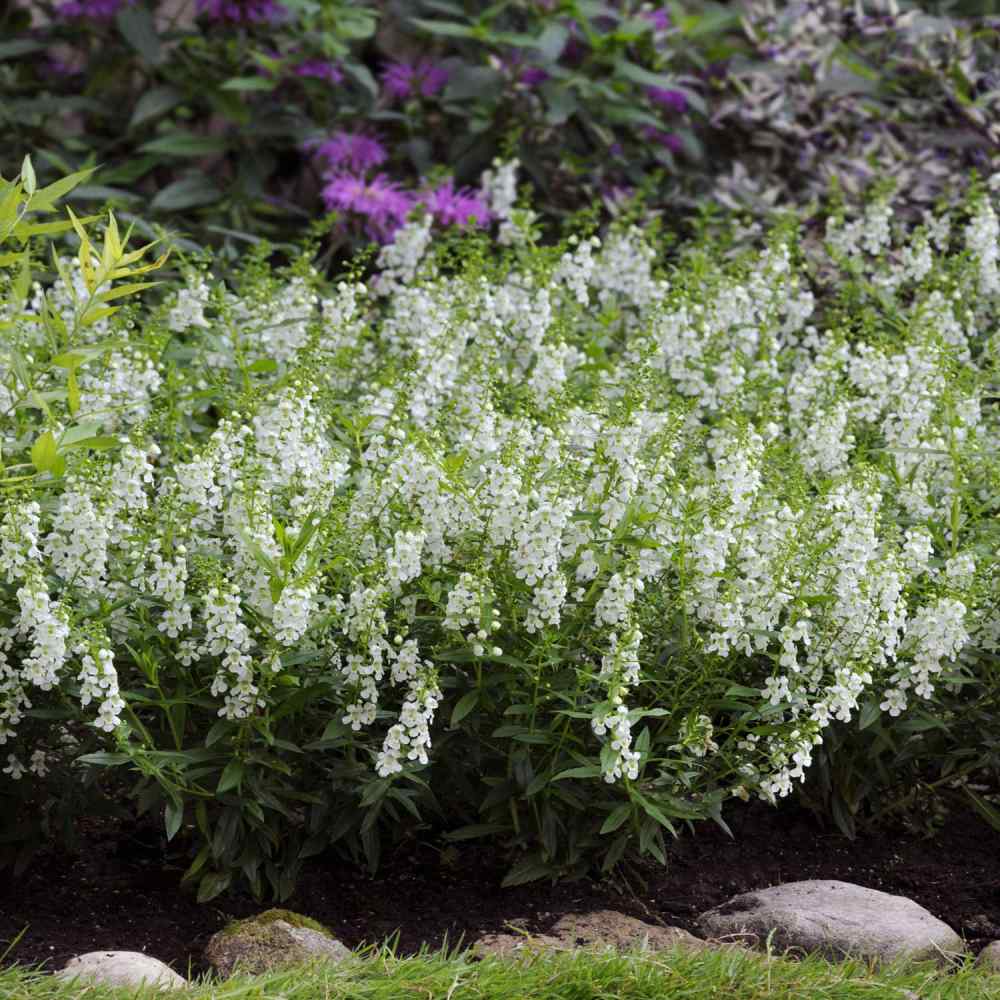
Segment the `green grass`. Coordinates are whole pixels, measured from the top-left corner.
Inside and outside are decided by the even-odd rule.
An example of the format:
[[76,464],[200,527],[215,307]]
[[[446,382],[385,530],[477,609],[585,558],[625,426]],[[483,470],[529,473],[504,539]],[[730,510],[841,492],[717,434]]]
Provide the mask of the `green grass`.
[[[1000,1000],[1000,977],[972,968],[971,961],[948,970],[911,965],[876,970],[861,962],[830,963],[814,956],[798,960],[736,952],[636,954],[592,953],[540,954],[524,960],[489,959],[478,962],[456,952],[424,953],[414,957],[396,958],[388,948],[366,952],[366,958],[335,965],[300,967],[259,977],[234,977],[225,981],[199,980],[187,990],[158,995],[198,1000],[349,1000],[478,1000],[482,998],[576,1000],[695,1000],[777,998],[812,1000]],[[157,995],[152,989],[126,990],[63,983],[37,970],[10,968],[0,971],[0,999],[7,1000],[136,1000]]]

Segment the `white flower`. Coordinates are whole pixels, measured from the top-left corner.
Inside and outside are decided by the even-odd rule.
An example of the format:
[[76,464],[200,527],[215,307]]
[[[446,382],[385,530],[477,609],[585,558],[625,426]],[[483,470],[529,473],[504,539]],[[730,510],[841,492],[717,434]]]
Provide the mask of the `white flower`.
[[10,775],[12,780],[19,780],[25,774],[27,770],[17,757],[13,754],[8,754],[7,759],[7,765],[2,769],[2,773]]

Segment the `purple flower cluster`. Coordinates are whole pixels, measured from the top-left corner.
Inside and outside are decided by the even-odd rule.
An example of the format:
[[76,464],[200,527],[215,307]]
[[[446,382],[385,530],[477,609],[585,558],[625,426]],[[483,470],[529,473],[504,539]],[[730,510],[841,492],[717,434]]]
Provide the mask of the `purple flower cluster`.
[[274,0],[196,0],[196,5],[199,13],[218,21],[226,21],[236,24],[273,23],[282,19],[287,13],[286,9]]
[[369,179],[363,175],[340,172],[329,175],[322,193],[327,209],[351,213],[364,217],[366,234],[371,238],[383,243],[388,242],[405,222],[411,211],[418,205],[423,205],[439,225],[465,225],[471,221],[480,226],[488,225],[492,217],[487,205],[480,194],[469,188],[456,188],[450,179],[437,187],[418,193],[404,190],[382,172]]
[[471,221],[480,226],[490,223],[491,213],[481,195],[470,188],[456,188],[453,180],[449,179],[436,187],[417,192],[405,190],[382,172],[370,177],[367,172],[387,161],[388,153],[377,137],[363,132],[339,131],[326,140],[310,142],[306,148],[324,164],[326,172],[322,196],[328,210],[336,210],[365,218],[365,231],[371,239],[388,242],[417,205],[423,205],[440,225],[464,225]]
[[315,156],[326,161],[328,167],[347,167],[356,172],[363,172],[384,162],[387,158],[387,153],[384,147],[376,137],[363,133],[354,133],[339,131],[325,141],[312,143],[309,147]]
[[478,227],[488,224],[491,218],[491,214],[481,195],[470,188],[455,189],[453,180],[449,179],[439,187],[424,196],[424,203],[429,211],[441,225],[464,225],[473,219]]
[[134,0],[67,0],[56,8],[56,12],[63,17],[72,18],[87,18],[97,20],[109,20],[116,16],[120,9],[124,6],[133,4]]
[[660,8],[653,10],[644,12],[643,16],[652,23],[654,31],[667,31],[671,26],[671,20],[669,12],[667,8]]
[[682,114],[687,110],[687,98],[683,92],[656,87],[649,87],[646,91],[647,96],[650,100],[675,113]]
[[662,146],[671,152],[676,154],[681,152],[683,148],[681,140],[676,134],[670,133],[648,126],[643,129],[643,136],[648,140]]
[[341,173],[332,175],[323,189],[322,194],[328,210],[338,210],[357,214],[366,217],[366,229],[369,236],[382,242],[387,242],[402,224],[413,207],[413,196],[381,173],[369,179],[362,176]]
[[345,76],[336,64],[327,60],[317,59],[308,59],[299,64],[292,70],[293,74],[299,77],[312,78],[323,80],[331,84],[338,84],[343,82]]
[[444,67],[436,65],[432,61],[424,59],[416,63],[394,62],[387,65],[382,72],[382,80],[385,90],[392,99],[403,100],[418,96],[430,97],[442,90],[449,78],[449,73]]

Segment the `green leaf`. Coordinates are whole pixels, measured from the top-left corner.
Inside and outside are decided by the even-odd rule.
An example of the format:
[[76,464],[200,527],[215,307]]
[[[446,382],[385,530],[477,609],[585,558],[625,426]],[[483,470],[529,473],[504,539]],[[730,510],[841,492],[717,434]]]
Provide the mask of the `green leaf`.
[[560,125],[566,122],[579,108],[579,102],[573,91],[561,81],[549,81],[541,86],[541,92],[547,104],[546,122],[551,125]]
[[600,834],[603,835],[618,829],[631,815],[632,808],[630,803],[624,803],[615,808],[608,816],[600,829]]
[[443,21],[434,21],[418,18],[411,18],[409,23],[430,34],[444,37],[463,38],[476,37],[477,32],[474,27],[455,22]]
[[964,786],[964,791],[971,801],[973,806],[986,822],[996,830],[1000,832],[1000,810],[972,791],[968,786]]
[[248,77],[238,77],[230,78],[220,85],[220,90],[241,92],[262,91],[273,91],[278,83],[263,76],[250,76]]
[[56,201],[90,178],[97,168],[91,167],[70,174],[37,191],[32,199],[31,207],[34,212],[54,211]]
[[712,34],[721,34],[739,25],[740,13],[717,4],[703,4],[698,14],[674,19],[687,38],[696,38]]
[[150,209],[155,212],[163,212],[176,211],[210,204],[219,200],[223,193],[203,173],[185,177],[173,182],[158,192],[150,204]]
[[238,760],[232,760],[226,766],[223,771],[216,789],[216,794],[220,795],[234,788],[239,790],[242,784],[244,766],[242,761]]
[[76,763],[83,763],[104,766],[119,766],[130,762],[131,756],[125,753],[97,752],[76,758]]
[[501,96],[503,79],[500,73],[491,67],[485,66],[461,66],[450,78],[443,95],[446,100],[465,100],[472,99],[480,101]]
[[661,826],[673,833],[677,832],[672,822],[667,818],[659,807],[636,792],[635,797],[645,812]]
[[21,179],[24,191],[29,197],[35,193],[37,186],[36,175],[30,159],[30,155],[25,155],[22,163],[21,172]]
[[538,880],[553,875],[553,870],[550,865],[534,857],[529,857],[513,866],[502,881],[501,888],[517,886]]
[[199,157],[223,154],[229,147],[225,139],[215,136],[204,136],[177,131],[147,142],[138,148],[140,152],[160,153],[180,157]]
[[116,286],[95,296],[94,301],[99,303],[103,303],[127,296],[135,294],[140,291],[159,285],[160,281],[149,281],[130,283]]
[[228,888],[231,878],[230,874],[225,873],[209,872],[201,879],[197,895],[197,903],[205,903],[216,897]]
[[860,712],[858,722],[858,728],[863,731],[875,723],[879,718],[881,714],[881,709],[877,700],[869,700],[864,703]]
[[466,693],[455,705],[452,712],[450,723],[452,727],[456,726],[474,709],[478,702],[480,694],[479,688]]
[[151,12],[146,6],[130,5],[119,11],[116,19],[119,31],[136,52],[147,62],[157,66],[163,59],[162,49]]
[[60,475],[65,464],[59,455],[55,439],[51,431],[46,431],[37,438],[30,452],[32,463],[40,473],[50,472],[54,475]]
[[327,741],[342,737],[351,732],[350,726],[344,723],[339,719],[332,719],[326,724],[320,741]]
[[642,86],[672,89],[676,87],[676,81],[674,77],[667,75],[653,72],[626,59],[622,58],[615,62],[615,70],[618,75],[632,82]]
[[732,685],[725,691],[725,698],[734,697],[740,697],[752,699],[756,701],[761,697],[761,691],[757,688],[752,688],[740,685]]
[[59,437],[59,450],[62,451],[95,436],[101,430],[101,424],[91,421],[86,423],[78,424],[66,428]]
[[28,39],[16,39],[16,40],[0,43],[0,61],[15,58],[44,50],[44,45],[39,42],[32,41]]
[[278,363],[272,359],[259,359],[249,365],[247,370],[252,373],[272,373],[278,370]]
[[132,129],[165,113],[180,104],[184,96],[174,88],[167,86],[160,86],[145,92],[136,104],[127,128]]
[[210,857],[211,853],[210,845],[206,843],[202,847],[191,864],[182,876],[180,881],[183,883],[191,881],[203,868]]
[[370,99],[373,100],[378,96],[379,88],[378,84],[373,76],[366,66],[360,63],[350,61],[343,65],[344,72],[367,93]]
[[510,829],[507,825],[494,823],[468,825],[444,834],[444,840],[457,841],[479,838],[505,832]]
[[183,802],[175,798],[169,798],[165,805],[164,821],[165,829],[168,841],[172,840],[179,830],[183,820],[184,811]]
[[600,765],[587,765],[569,769],[561,772],[551,780],[556,781],[571,778],[575,778],[579,779],[597,777],[601,775],[602,771]]
[[602,863],[602,869],[605,873],[609,871],[622,859],[630,837],[630,832],[626,831],[617,837],[607,852]]
[[67,403],[71,416],[75,417],[79,410],[81,398],[81,396],[75,371],[71,369],[68,373],[67,386]]
[[564,49],[569,37],[569,31],[565,26],[557,23],[550,23],[536,40],[535,47],[540,50],[547,61],[554,63],[559,58]]

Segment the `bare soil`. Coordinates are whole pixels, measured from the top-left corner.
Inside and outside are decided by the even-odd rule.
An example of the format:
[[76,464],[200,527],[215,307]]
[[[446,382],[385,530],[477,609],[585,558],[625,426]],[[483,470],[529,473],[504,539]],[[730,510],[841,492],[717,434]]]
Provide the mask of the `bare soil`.
[[[838,879],[910,897],[962,934],[975,952],[1000,935],[1000,834],[973,814],[952,816],[943,830],[931,839],[891,828],[850,841],[815,824],[810,815],[791,807],[777,810],[753,804],[731,814],[732,840],[712,824],[674,843],[667,868],[646,864],[615,880],[586,879],[553,885],[546,881],[504,890],[499,885],[510,863],[498,848],[464,844],[443,853],[443,841],[413,839],[387,858],[375,878],[330,855],[312,860],[305,870],[295,896],[280,905],[322,921],[348,946],[382,940],[398,931],[398,951],[403,954],[465,940],[466,944],[513,921],[535,932],[546,932],[562,915],[610,907],[654,923],[679,926],[697,934],[696,915],[739,893],[806,878]],[[100,949],[142,950],[186,973],[204,970],[203,950],[210,936],[231,920],[265,909],[248,896],[226,895],[202,906],[178,887],[182,866],[164,862],[166,846],[159,831],[143,825],[119,825],[88,830],[77,857],[47,853],[18,881],[0,874],[0,956],[18,934],[22,935],[3,962],[59,968],[73,955]]]

